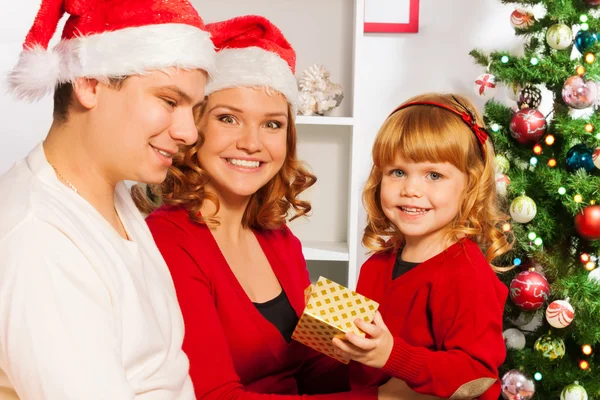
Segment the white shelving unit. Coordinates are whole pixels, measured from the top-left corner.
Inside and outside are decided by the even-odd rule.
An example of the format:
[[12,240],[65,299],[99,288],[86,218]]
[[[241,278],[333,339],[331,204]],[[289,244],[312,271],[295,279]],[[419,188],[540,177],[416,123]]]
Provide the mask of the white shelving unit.
[[296,118],[296,125],[325,125],[348,126],[354,126],[354,117],[343,117],[321,116],[310,116],[298,115]]
[[344,91],[344,98],[340,106],[325,116],[296,116],[298,155],[317,177],[318,182],[301,196],[312,203],[311,217],[294,220],[289,227],[301,240],[307,265],[313,280],[323,275],[354,290],[358,276],[358,246],[360,239],[358,229],[358,211],[361,204],[361,198],[358,166],[360,158],[359,142],[356,138],[360,123],[356,107],[355,96],[359,73],[356,69],[363,37],[363,26],[364,0],[305,0],[301,2],[293,0],[191,0],[207,23],[247,14],[263,15],[279,27],[295,49],[297,54],[296,76],[300,77],[304,70],[314,64],[322,64],[330,71],[332,81],[340,83]]
[[349,254],[348,243],[344,242],[331,242],[309,241],[303,241],[303,250],[306,261],[345,261],[345,262],[349,261]]

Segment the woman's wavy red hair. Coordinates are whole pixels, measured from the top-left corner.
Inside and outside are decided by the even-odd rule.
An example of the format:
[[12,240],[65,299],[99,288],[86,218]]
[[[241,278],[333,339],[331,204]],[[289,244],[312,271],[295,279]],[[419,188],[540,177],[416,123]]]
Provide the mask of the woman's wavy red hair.
[[[204,142],[204,135],[199,126],[206,108],[201,106],[195,118],[200,137],[195,144],[182,149],[173,159],[173,163],[168,172],[166,180],[161,184],[144,189],[136,184],[132,192],[136,204],[143,213],[149,214],[161,204],[183,207],[187,210],[191,220],[213,226],[218,224],[219,201],[216,195],[206,190],[206,184],[210,181],[210,177],[199,164],[197,154]],[[282,168],[268,183],[251,196],[242,220],[243,226],[255,229],[277,229],[283,226],[289,218],[290,221],[307,214],[311,209],[310,203],[297,197],[316,182],[316,177],[305,168],[304,163],[297,159],[296,148],[297,134],[291,106],[288,105],[289,121],[287,131],[287,148],[286,155]],[[216,205],[215,214],[206,216],[199,214],[203,204],[207,199]]]

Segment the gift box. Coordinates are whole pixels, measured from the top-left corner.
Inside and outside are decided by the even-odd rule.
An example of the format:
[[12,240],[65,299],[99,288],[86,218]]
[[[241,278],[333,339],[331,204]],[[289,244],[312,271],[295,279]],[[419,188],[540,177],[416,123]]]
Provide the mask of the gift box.
[[320,277],[316,283],[309,286],[305,291],[306,307],[293,333],[292,338],[343,363],[348,363],[348,361],[334,353],[335,347],[331,341],[335,336],[345,341],[345,332],[351,332],[364,337],[365,333],[356,327],[353,321],[357,318],[361,318],[367,322],[371,323],[379,306],[376,302],[326,278]]

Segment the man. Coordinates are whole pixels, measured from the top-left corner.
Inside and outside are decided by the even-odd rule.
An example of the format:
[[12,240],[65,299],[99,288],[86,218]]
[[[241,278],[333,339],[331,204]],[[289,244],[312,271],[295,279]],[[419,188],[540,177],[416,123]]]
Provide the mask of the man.
[[[123,181],[161,183],[179,146],[192,144],[198,138],[192,115],[204,99],[204,86],[213,66],[214,50],[202,20],[187,0],[45,0],[25,41],[20,59],[8,80],[15,96],[34,100],[54,90],[54,120],[46,139],[0,179],[0,189],[3,193],[0,206],[0,398],[47,399],[143,399],[195,399],[188,371],[188,359],[181,349],[184,327],[170,274]],[[52,51],[46,48],[64,11],[70,14],[59,43]]]

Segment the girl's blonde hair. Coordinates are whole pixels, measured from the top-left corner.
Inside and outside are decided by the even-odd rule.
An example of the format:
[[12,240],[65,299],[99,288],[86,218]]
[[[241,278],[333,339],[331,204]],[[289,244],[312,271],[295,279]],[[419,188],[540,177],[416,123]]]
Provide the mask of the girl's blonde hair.
[[[161,204],[184,207],[188,212],[190,219],[195,222],[214,226],[219,224],[217,215],[219,208],[219,201],[216,195],[205,189],[210,177],[199,164],[197,154],[204,142],[204,134],[199,124],[206,108],[206,101],[195,117],[199,138],[195,144],[184,149],[174,156],[173,163],[168,172],[166,180],[162,184],[149,187],[145,190],[136,185],[132,191],[134,201],[142,213],[149,214]],[[277,229],[283,226],[289,216],[290,209],[294,210],[290,220],[306,215],[311,209],[310,202],[298,199],[298,195],[316,182],[316,177],[307,170],[296,155],[296,145],[297,135],[291,107],[288,103],[288,112],[289,120],[287,130],[286,155],[282,168],[268,183],[252,195],[244,213],[242,221],[243,226],[258,229]],[[213,202],[216,207],[215,215],[200,215],[201,208],[205,200]]]
[[[363,201],[367,216],[367,222],[362,241],[371,252],[381,252],[399,248],[404,243],[404,237],[395,225],[384,214],[380,200],[382,176],[384,168],[393,163],[400,153],[404,159],[414,162],[450,163],[466,175],[466,183],[459,212],[450,224],[446,237],[448,243],[459,241],[460,237],[468,236],[484,250],[487,260],[491,264],[494,259],[510,250],[512,245],[501,228],[502,223],[510,218],[500,211],[496,194],[493,146],[489,137],[483,148],[471,127],[457,114],[445,109],[433,106],[421,105],[404,108],[390,115],[379,130],[372,150],[373,166],[363,192]],[[436,94],[432,93],[414,97],[405,103],[422,101],[439,103],[451,107],[460,113],[466,112],[474,117],[477,124],[483,128],[483,120],[468,99],[458,95]],[[495,271],[507,270],[491,265]]]

